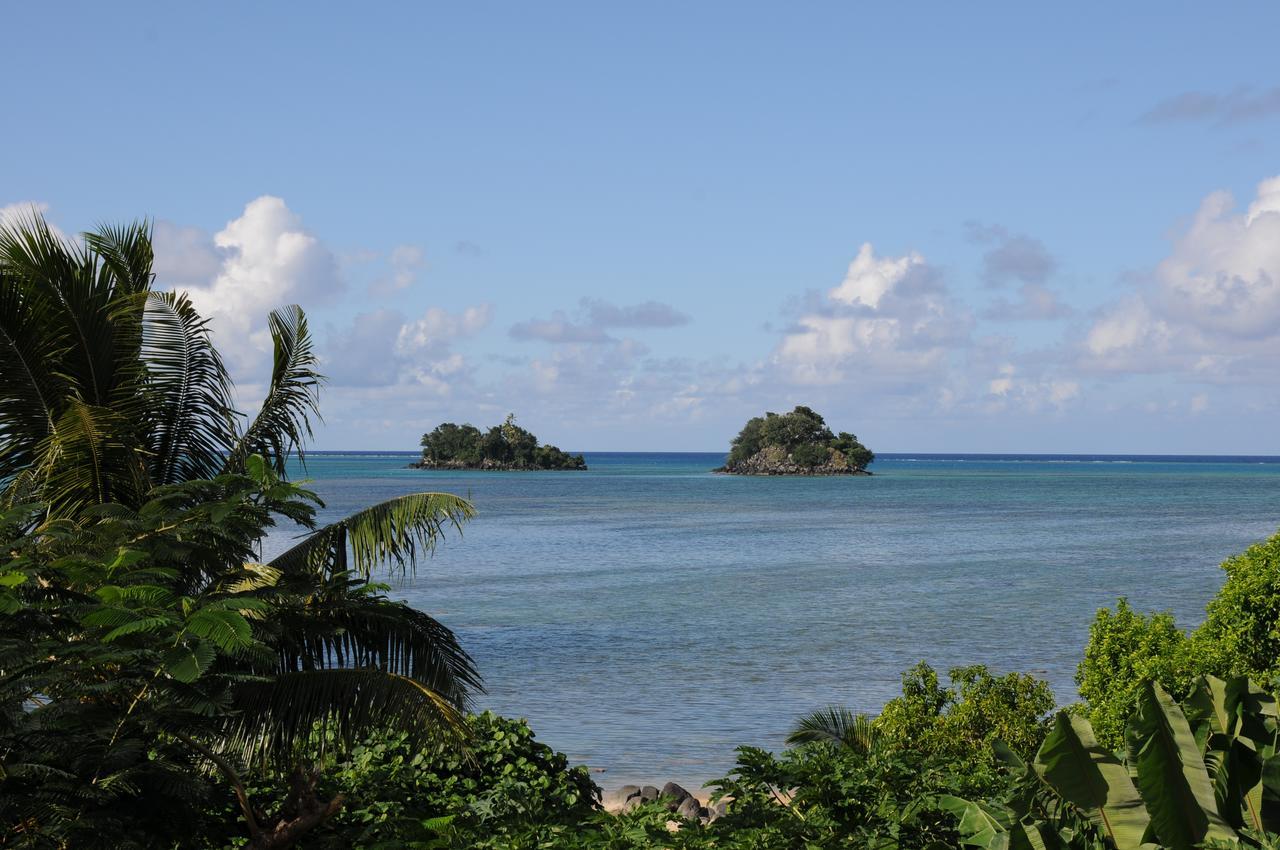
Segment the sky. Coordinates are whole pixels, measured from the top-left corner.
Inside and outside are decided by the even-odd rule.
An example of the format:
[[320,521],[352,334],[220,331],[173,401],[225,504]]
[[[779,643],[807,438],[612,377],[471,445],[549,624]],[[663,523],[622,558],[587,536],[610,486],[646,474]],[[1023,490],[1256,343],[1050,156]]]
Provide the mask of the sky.
[[441,420],[496,425],[509,411],[543,440],[571,450],[723,450],[748,417],[805,403],[879,452],[1027,452],[1280,454],[1280,72],[1274,58],[1280,6],[1273,3],[538,3],[42,3],[6,8],[6,128],[0,147],[0,219],[35,207],[65,234],[144,217],[154,222],[157,287],[186,290],[209,319],[248,411],[261,395],[271,356],[265,316],[285,303],[306,309],[326,376],[315,449],[410,449]]

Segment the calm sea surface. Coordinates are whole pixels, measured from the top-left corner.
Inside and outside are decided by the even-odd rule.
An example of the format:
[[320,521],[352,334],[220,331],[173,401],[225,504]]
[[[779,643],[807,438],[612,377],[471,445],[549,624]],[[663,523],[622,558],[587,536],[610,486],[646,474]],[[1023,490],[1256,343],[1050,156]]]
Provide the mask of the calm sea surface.
[[1170,609],[1184,627],[1196,624],[1221,580],[1219,562],[1280,527],[1280,458],[1176,458],[889,455],[876,460],[874,477],[798,479],[712,475],[723,454],[587,454],[589,472],[463,473],[407,470],[412,454],[310,454],[306,476],[328,504],[320,519],[331,520],[397,494],[436,489],[470,497],[480,515],[395,590],[454,629],[477,661],[488,686],[478,705],[530,720],[540,739],[593,767],[605,788],[634,780],[700,783],[727,771],[738,743],[777,748],[795,716],[833,702],[873,712],[898,691],[900,672],[923,658],[940,668],[973,663],[1036,673],[1049,681],[1062,704],[1074,700],[1072,678],[1094,610],[1126,595],[1140,609]]

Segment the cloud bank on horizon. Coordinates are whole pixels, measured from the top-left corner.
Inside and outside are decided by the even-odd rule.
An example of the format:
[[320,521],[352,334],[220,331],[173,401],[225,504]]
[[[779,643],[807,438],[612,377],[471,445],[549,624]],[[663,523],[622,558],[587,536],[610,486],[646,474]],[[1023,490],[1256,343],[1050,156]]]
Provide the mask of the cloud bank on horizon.
[[[814,280],[761,309],[760,320],[776,328],[771,349],[723,351],[720,358],[693,357],[666,333],[717,321],[653,299],[627,303],[585,294],[575,305],[550,305],[543,316],[506,316],[500,304],[479,296],[458,310],[439,306],[408,314],[395,304],[403,290],[431,285],[421,279],[428,260],[418,246],[400,245],[381,257],[366,250],[347,257],[328,245],[284,199],[267,195],[253,199],[217,233],[161,220],[155,226],[157,285],[186,290],[207,316],[244,393],[259,393],[271,356],[264,316],[281,304],[300,303],[316,317],[318,345],[329,380],[324,399],[326,421],[337,437],[321,447],[412,448],[410,438],[441,419],[489,420],[511,409],[544,430],[568,430],[586,443],[594,433],[606,448],[626,448],[603,437],[618,426],[661,434],[724,432],[726,440],[745,415],[806,401],[857,427],[890,428],[893,422],[999,422],[1013,416],[1033,427],[1134,408],[1133,387],[1162,387],[1154,402],[1149,395],[1136,408],[1149,416],[1201,417],[1221,403],[1239,413],[1275,411],[1270,394],[1280,362],[1280,176],[1263,180],[1242,209],[1227,192],[1213,192],[1173,234],[1167,257],[1116,282],[1110,301],[1070,308],[1054,285],[1060,264],[1041,239],[1000,226],[965,223],[966,238],[984,250],[974,274],[988,303],[960,295],[950,280],[957,272],[931,264],[925,246],[896,256],[881,254],[869,240],[854,248],[845,275],[830,286]],[[0,207],[0,219],[8,220],[47,205],[26,203]],[[1035,326],[1030,343],[1006,332],[1013,326]],[[353,270],[377,265],[363,290]]]

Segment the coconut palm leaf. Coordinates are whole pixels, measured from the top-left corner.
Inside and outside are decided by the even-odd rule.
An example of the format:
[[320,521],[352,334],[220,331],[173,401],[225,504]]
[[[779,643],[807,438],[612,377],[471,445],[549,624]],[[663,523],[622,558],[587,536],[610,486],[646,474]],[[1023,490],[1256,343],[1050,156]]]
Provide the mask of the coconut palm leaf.
[[128,286],[119,286],[108,268],[90,248],[69,243],[51,229],[40,215],[34,215],[0,231],[0,261],[28,287],[44,293],[54,302],[55,314],[49,319],[67,335],[69,345],[56,367],[70,382],[75,392],[87,403],[102,406],[110,404],[117,397],[118,369],[124,369],[127,377],[137,377],[136,363],[120,362],[117,349],[123,338],[128,350],[139,327],[117,312],[118,298],[132,294]]
[[842,706],[830,706],[825,709],[814,712],[800,719],[785,741],[790,746],[816,742],[824,742],[865,754],[869,753],[879,741],[880,734],[872,718],[864,714],[857,714]]
[[144,220],[124,225],[101,224],[96,231],[83,234],[85,243],[100,259],[103,267],[111,277],[121,296],[148,292],[154,278],[153,270],[154,254],[151,237],[151,225]]
[[452,631],[429,615],[404,604],[368,594],[339,593],[314,596],[299,605],[275,604],[270,620],[262,625],[274,632],[270,643],[278,652],[282,671],[349,667],[381,670],[412,678],[447,699],[454,706],[465,711],[471,694],[483,690],[482,681],[472,659],[461,647]]
[[322,739],[331,737],[346,747],[375,730],[391,728],[406,732],[423,745],[433,741],[460,742],[465,734],[465,718],[447,698],[409,677],[377,670],[336,668],[288,673],[265,680],[243,682],[232,693],[233,720],[219,745],[247,764],[270,762],[285,765],[318,730]]
[[7,482],[37,461],[36,447],[52,432],[68,387],[65,379],[56,368],[71,343],[52,320],[57,306],[46,292],[28,285],[0,256],[0,360],[6,364],[0,371],[0,482]]
[[237,442],[226,462],[225,471],[240,471],[249,455],[259,454],[266,458],[280,475],[284,475],[287,456],[296,451],[300,459],[304,459],[304,443],[312,435],[310,417],[319,417],[317,390],[323,378],[316,370],[317,359],[314,353],[305,315],[299,306],[292,305],[272,312],[269,316],[269,327],[274,343],[273,370],[267,395],[257,415]]
[[52,431],[37,448],[38,461],[31,469],[29,485],[49,507],[51,516],[73,516],[88,506],[113,502],[136,504],[149,487],[142,458],[128,438],[131,432],[128,422],[112,409],[87,404],[73,397],[59,417]]
[[145,431],[152,453],[149,464],[155,484],[168,484],[198,478],[210,478],[218,474],[234,441],[229,422],[233,413],[231,380],[210,338],[207,326],[184,293],[147,293],[141,355],[146,363],[147,421]]
[[351,571],[367,579],[377,565],[390,561],[402,569],[411,566],[418,555],[430,553],[449,525],[461,532],[462,523],[475,515],[474,507],[466,500],[450,494],[429,492],[406,495],[382,502],[314,532],[269,563],[287,573],[300,571],[333,574]]

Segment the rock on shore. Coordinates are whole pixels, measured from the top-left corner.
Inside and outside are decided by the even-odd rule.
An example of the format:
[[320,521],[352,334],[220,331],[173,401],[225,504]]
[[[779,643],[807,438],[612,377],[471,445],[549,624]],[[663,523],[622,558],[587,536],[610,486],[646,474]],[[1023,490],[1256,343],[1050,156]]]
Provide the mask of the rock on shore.
[[685,820],[706,823],[724,814],[727,806],[723,801],[709,807],[706,802],[676,783],[668,782],[660,789],[652,785],[626,785],[616,790],[604,793],[603,802],[606,810],[617,813],[630,811],[639,806],[651,803],[661,803],[673,814]]

